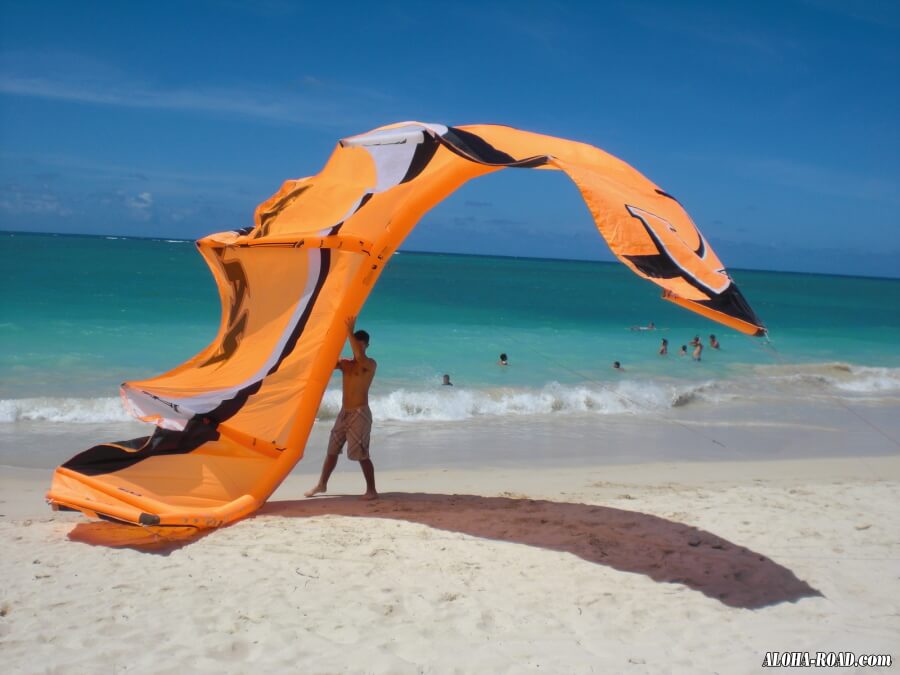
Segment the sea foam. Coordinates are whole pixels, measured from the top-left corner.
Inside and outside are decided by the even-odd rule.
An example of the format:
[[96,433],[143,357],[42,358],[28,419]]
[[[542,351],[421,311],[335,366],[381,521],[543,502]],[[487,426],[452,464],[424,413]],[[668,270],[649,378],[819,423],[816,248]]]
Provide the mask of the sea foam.
[[[900,369],[863,367],[839,363],[767,366],[754,367],[751,375],[695,382],[654,379],[628,379],[607,383],[563,384],[552,382],[537,388],[520,387],[475,388],[434,386],[424,387],[409,386],[373,392],[370,397],[370,406],[377,420],[402,422],[460,421],[481,417],[583,414],[606,415],[648,415],[676,408],[719,405],[734,401],[752,403],[756,400],[795,400],[831,398],[856,402],[894,404],[900,396]],[[0,400],[0,424],[32,421],[52,423],[110,423],[132,421],[117,397],[89,398],[36,397]],[[328,389],[317,414],[323,420],[334,419],[342,406],[340,389]]]
[[[497,388],[493,389],[443,388],[424,391],[410,388],[403,388],[370,397],[370,407],[376,419],[394,421],[461,421],[478,417],[488,417],[586,413],[601,415],[624,414],[647,414],[686,404],[690,401],[720,399],[720,395],[711,391],[709,383],[695,386],[678,387],[652,382],[625,381],[614,385],[603,386],[562,385],[553,381],[538,389]],[[328,390],[325,395],[318,416],[323,419],[334,418],[340,409],[341,395],[339,390]]]
[[39,421],[55,423],[104,423],[133,421],[132,417],[125,412],[119,397],[91,398],[70,398],[36,397],[34,398],[10,399],[0,400],[0,423],[10,423],[28,421]]

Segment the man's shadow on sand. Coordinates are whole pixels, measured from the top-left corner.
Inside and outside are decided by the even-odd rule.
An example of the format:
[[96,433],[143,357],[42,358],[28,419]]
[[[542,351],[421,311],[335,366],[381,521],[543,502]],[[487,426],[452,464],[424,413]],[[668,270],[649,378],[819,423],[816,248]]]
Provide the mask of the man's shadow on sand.
[[[592,563],[646,576],[658,582],[681,584],[731,607],[754,609],[822,594],[795,576],[793,572],[762,555],[704,530],[652,515],[602,506],[508,497],[414,493],[386,493],[376,502],[362,502],[355,497],[343,496],[269,502],[250,518],[309,518],[326,515],[400,520],[473,536],[569,553]],[[138,528],[107,523],[86,523],[76,526],[69,535],[71,539],[99,545],[124,546],[150,552],[166,554],[213,532],[178,528],[179,533],[162,528]],[[129,543],[129,531],[136,538]]]

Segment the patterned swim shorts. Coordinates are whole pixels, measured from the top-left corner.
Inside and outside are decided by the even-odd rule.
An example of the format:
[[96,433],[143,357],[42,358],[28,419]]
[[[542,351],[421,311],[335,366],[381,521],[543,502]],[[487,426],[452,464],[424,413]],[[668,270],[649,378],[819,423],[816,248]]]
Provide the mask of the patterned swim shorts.
[[369,449],[372,420],[371,412],[367,405],[358,408],[348,409],[341,409],[330,435],[327,455],[340,455],[346,441],[348,447],[348,458],[355,461],[369,460]]

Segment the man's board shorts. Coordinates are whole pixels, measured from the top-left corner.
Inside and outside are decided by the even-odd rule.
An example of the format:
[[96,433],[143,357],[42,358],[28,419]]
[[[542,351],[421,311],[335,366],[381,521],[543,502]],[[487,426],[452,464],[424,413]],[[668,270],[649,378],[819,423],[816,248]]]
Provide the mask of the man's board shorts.
[[372,415],[368,406],[362,406],[357,408],[347,409],[342,408],[331,431],[327,454],[335,456],[340,455],[346,441],[348,448],[348,458],[355,461],[369,460],[369,450]]

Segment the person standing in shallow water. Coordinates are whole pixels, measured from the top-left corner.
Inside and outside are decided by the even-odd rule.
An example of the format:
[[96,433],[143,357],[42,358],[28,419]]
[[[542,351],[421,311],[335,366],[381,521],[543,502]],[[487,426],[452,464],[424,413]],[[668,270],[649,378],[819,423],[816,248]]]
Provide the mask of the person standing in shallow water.
[[699,336],[695,336],[695,337],[689,344],[694,347],[692,355],[693,360],[697,361],[701,361],[702,355],[703,346],[700,340]]
[[334,368],[342,371],[342,406],[330,435],[329,443],[320,478],[316,486],[305,493],[306,498],[326,492],[328,482],[344,446],[347,442],[349,459],[359,462],[366,482],[366,491],[361,499],[374,500],[378,497],[375,485],[374,466],[370,458],[369,449],[372,416],[368,404],[368,394],[378,363],[367,356],[366,351],[369,345],[369,334],[362,330],[355,331],[355,316],[347,319],[348,337],[353,354],[353,359],[340,359]]
[[661,345],[659,349],[659,355],[667,355],[668,351],[668,341],[667,339],[663,338],[661,342]]

